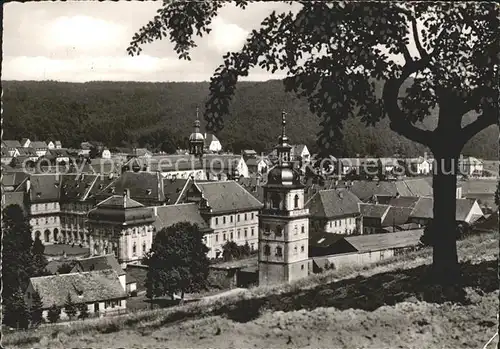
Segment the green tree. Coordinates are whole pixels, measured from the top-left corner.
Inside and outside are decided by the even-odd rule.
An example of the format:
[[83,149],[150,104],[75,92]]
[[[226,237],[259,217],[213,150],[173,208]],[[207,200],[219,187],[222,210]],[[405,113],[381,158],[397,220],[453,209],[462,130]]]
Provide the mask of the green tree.
[[173,225],[158,232],[154,239],[152,247],[142,262],[148,266],[148,270],[146,283],[147,297],[150,298],[167,295],[173,295],[180,292],[183,299],[185,292],[193,292],[206,288],[207,284],[209,262],[207,255],[208,249],[203,241],[203,235],[198,226],[185,222]]
[[30,313],[24,298],[24,293],[19,287],[8,299],[8,301],[4,301],[3,312],[3,322],[7,325],[16,328],[20,329],[24,329],[28,328],[30,321]]
[[44,254],[45,247],[38,236],[36,236],[32,248],[34,272],[33,276],[41,276],[50,275],[46,269],[48,263],[47,259]]
[[224,260],[226,261],[230,261],[234,259],[239,259],[241,256],[240,249],[238,245],[233,241],[227,241],[222,247],[223,252],[222,255]]
[[94,159],[99,155],[99,151],[97,147],[93,146],[90,148],[89,157],[90,159]]
[[64,308],[65,312],[71,320],[72,319],[73,319],[77,312],[77,308],[75,304],[72,299],[71,294],[68,292],[65,303]]
[[53,323],[57,322],[60,318],[61,312],[61,308],[53,304],[48,310],[47,317],[50,322]]
[[250,256],[252,251],[250,246],[247,240],[244,245],[239,247],[240,249],[240,255],[241,257],[245,257]]
[[29,278],[35,275],[36,269],[34,266],[32,249],[33,243],[31,232],[31,227],[21,208],[17,205],[8,205],[3,212],[2,228],[3,236],[2,267],[2,296],[4,304],[8,303],[10,298],[18,289],[25,290],[29,282]]
[[35,326],[39,325],[42,321],[43,307],[43,303],[40,295],[38,291],[35,291],[32,296],[32,301],[30,311],[32,324]]
[[83,320],[89,317],[88,307],[87,304],[83,303],[81,303],[77,305],[79,313],[78,318]]
[[[435,279],[438,283],[454,284],[460,279],[455,230],[455,197],[457,174],[453,170],[466,143],[484,128],[497,123],[498,103],[498,78],[495,69],[499,62],[500,19],[498,6],[493,2],[470,3],[444,2],[300,2],[301,8],[297,11],[278,14],[274,11],[261,24],[260,29],[252,31],[240,52],[225,54],[223,63],[215,72],[210,84],[210,94],[206,104],[205,116],[208,130],[216,131],[224,128],[223,116],[230,113],[229,107],[239,76],[247,76],[250,68],[259,66],[275,73],[279,68],[289,74],[284,81],[285,88],[308,100],[311,110],[322,119],[318,142],[323,152],[328,152],[335,136],[342,133],[343,121],[356,116],[367,125],[373,125],[387,116],[391,129],[411,140],[430,148],[439,165],[433,176],[435,227],[441,237],[433,245],[433,268]],[[226,2],[165,2],[153,19],[133,36],[128,52],[132,55],[141,53],[141,45],[163,38],[171,40],[180,59],[190,59],[189,50],[196,46],[193,35],[202,36],[210,31],[212,22]],[[434,130],[421,129],[418,124],[429,116],[437,114],[438,123]],[[462,117],[471,112],[477,113],[478,119],[462,127]],[[235,5],[245,10],[248,1],[236,1]],[[412,40],[416,53],[409,48]]]

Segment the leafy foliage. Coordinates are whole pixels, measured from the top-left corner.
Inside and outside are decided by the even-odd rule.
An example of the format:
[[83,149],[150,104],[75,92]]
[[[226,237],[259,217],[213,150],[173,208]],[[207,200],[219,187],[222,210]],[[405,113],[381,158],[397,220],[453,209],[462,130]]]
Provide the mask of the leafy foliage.
[[78,318],[83,320],[89,317],[88,307],[85,303],[81,303],[77,306],[79,313]]
[[74,316],[75,316],[77,312],[77,308],[75,304],[72,299],[71,294],[68,292],[64,307],[65,312],[71,320]]
[[33,276],[45,276],[51,274],[45,269],[48,263],[47,259],[44,254],[45,247],[41,241],[39,237],[35,237],[35,241],[34,241],[32,249],[33,257],[34,272]]
[[24,215],[22,209],[17,205],[8,205],[3,212],[2,228],[3,236],[2,267],[2,297],[5,304],[18,289],[25,290],[28,284],[30,277],[34,276],[38,268],[35,267],[32,250],[33,244],[31,233],[31,227],[28,220]]
[[146,280],[147,296],[150,298],[167,295],[172,295],[179,292],[183,295],[186,292],[198,291],[207,287],[207,282],[209,262],[206,253],[209,251],[203,241],[203,234],[196,225],[185,222],[173,225],[158,232],[154,239],[152,247],[142,262],[149,267]]
[[236,259],[238,259],[250,256],[251,252],[251,249],[247,241],[243,246],[241,246],[237,245],[234,241],[227,241],[222,247],[223,253],[222,253],[224,261],[230,261]]
[[57,306],[54,303],[48,310],[48,312],[47,317],[50,322],[53,323],[57,322],[60,318],[61,313],[61,309]]
[[36,291],[32,294],[32,301],[30,311],[32,324],[36,326],[42,322],[43,307],[43,303],[39,293],[40,292]]
[[24,329],[28,328],[30,321],[30,313],[24,298],[24,294],[20,287],[8,298],[8,302],[4,300],[4,306],[3,323],[12,327]]

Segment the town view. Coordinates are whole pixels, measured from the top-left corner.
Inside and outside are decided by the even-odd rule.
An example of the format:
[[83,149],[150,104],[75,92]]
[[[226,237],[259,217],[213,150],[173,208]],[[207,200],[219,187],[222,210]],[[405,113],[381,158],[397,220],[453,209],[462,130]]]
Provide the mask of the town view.
[[83,2],[3,3],[1,160],[2,294],[2,347],[9,348],[454,348],[499,348],[499,214],[500,194],[499,127],[500,7],[492,2],[272,2],[243,1]]

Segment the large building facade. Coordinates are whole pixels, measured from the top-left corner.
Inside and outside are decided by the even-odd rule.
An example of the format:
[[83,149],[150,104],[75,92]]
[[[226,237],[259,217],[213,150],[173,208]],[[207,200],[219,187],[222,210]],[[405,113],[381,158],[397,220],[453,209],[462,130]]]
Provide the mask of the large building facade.
[[264,186],[264,206],[259,216],[259,285],[270,285],[288,282],[305,277],[309,274],[308,266],[309,210],[304,207],[304,187],[301,183],[299,173],[293,169],[291,158],[291,149],[285,131],[285,115],[283,112],[282,127],[282,133],[279,139],[279,144],[276,148],[278,157],[278,165],[269,172],[267,182]]

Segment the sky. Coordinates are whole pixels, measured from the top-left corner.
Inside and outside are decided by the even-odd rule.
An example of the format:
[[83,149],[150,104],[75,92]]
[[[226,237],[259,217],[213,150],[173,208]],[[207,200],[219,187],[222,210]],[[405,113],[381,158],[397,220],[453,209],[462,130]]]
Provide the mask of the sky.
[[[212,31],[208,36],[196,40],[198,47],[191,51],[191,61],[179,60],[169,40],[163,40],[142,46],[143,50],[138,57],[129,57],[126,50],[134,33],[154,17],[162,2],[158,1],[136,2],[110,2],[82,1],[80,2],[42,2],[10,3],[4,4],[2,80],[51,80],[81,82],[98,80],[119,81],[208,81],[217,67],[223,62],[222,57],[227,51],[239,51],[251,30],[257,28],[261,21],[275,9],[279,12],[291,10],[290,5],[277,2],[265,3],[253,3],[244,11],[230,4],[226,5],[212,24]],[[278,72],[272,75],[266,71],[255,68],[244,80],[262,81],[284,77]]]

